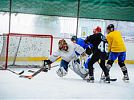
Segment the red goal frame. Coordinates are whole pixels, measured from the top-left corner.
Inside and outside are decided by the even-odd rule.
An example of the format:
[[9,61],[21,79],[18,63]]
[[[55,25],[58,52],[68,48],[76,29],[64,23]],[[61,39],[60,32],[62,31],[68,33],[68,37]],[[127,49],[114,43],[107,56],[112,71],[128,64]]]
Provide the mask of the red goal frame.
[[11,36],[20,37],[18,36],[27,37],[33,37],[46,38],[50,38],[51,39],[50,42],[50,56],[52,54],[52,50],[53,40],[53,36],[52,35],[40,34],[28,34],[14,33],[8,33],[10,34],[5,34],[6,38],[7,36],[6,43],[6,50],[5,48],[6,51],[5,58],[6,56],[5,63],[6,64],[2,65],[4,69],[7,69],[8,65],[8,52],[9,48],[10,38]]

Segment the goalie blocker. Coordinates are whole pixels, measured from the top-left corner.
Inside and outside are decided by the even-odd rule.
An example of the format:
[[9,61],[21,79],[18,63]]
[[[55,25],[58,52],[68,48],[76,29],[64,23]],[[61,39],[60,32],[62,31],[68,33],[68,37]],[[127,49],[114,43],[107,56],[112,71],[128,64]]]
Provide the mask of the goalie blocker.
[[[47,72],[49,70],[50,70],[52,62],[49,60],[44,60],[44,65],[45,67],[44,68],[44,70],[42,71]],[[45,65],[48,65],[49,66],[45,66]]]

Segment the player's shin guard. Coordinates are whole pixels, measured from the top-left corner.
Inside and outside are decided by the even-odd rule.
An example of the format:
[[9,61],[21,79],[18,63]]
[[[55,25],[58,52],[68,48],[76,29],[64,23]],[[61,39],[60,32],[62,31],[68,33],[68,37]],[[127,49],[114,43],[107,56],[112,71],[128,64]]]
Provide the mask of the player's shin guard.
[[106,65],[107,70],[105,69],[105,74],[104,74],[104,72],[102,71],[100,80],[105,80],[106,78],[106,76],[105,75],[106,74],[107,75],[106,73],[109,73],[110,69],[112,66],[114,62],[115,61],[109,60],[108,61]]
[[119,65],[122,71],[124,76],[123,79],[124,80],[129,80],[128,72],[124,62],[118,62]]
[[109,71],[112,66],[114,62],[113,60],[108,60],[107,64],[106,65],[106,66]]

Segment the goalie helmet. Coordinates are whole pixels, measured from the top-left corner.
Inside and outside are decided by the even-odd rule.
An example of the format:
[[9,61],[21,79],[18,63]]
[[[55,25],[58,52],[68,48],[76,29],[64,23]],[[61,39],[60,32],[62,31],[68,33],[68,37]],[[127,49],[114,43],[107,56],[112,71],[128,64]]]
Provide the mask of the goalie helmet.
[[59,50],[62,50],[67,51],[68,50],[68,46],[66,41],[64,39],[60,39],[62,40],[59,40],[58,47],[59,45]]

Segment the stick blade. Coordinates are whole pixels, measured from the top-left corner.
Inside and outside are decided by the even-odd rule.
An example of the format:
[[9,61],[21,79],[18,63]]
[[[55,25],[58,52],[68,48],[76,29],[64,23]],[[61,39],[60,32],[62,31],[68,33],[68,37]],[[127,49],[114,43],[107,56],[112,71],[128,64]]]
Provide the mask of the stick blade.
[[117,81],[117,78],[111,78],[110,81]]
[[20,75],[24,73],[24,72],[24,70],[19,73],[17,74]]
[[21,75],[18,77],[25,78],[26,78],[30,79],[34,76],[30,75]]
[[32,70],[28,70],[28,72],[34,73],[36,72]]

